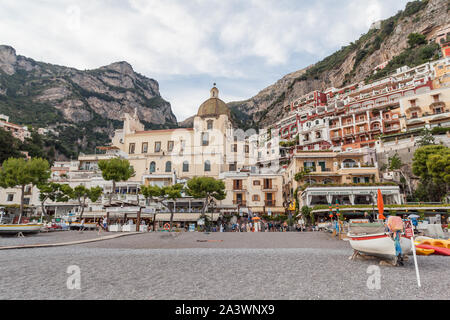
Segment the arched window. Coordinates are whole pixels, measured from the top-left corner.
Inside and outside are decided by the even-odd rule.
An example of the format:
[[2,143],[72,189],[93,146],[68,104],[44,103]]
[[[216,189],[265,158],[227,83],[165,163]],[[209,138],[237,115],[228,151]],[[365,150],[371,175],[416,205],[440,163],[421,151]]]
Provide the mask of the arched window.
[[165,172],[171,172],[172,170],[172,165],[171,161],[167,161],[165,167]]
[[346,159],[343,161],[344,167],[345,168],[353,168],[357,166],[357,164],[355,160],[351,159]]
[[213,129],[213,120],[208,120],[207,123],[207,129],[209,130]]
[[189,172],[189,163],[188,161],[184,161],[183,164],[183,172]]
[[204,171],[207,172],[211,171],[211,165],[209,160],[206,160],[204,164]]
[[150,173],[154,173],[156,169],[156,164],[153,160],[150,165]]

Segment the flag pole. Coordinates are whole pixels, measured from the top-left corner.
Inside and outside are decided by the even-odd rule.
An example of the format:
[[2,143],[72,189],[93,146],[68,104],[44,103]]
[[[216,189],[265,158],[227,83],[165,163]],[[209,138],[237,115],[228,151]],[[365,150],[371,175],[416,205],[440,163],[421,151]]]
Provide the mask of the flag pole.
[[409,218],[409,226],[411,226],[410,230],[412,231],[411,240],[412,247],[413,251],[414,262],[415,266],[416,276],[419,289],[421,286],[420,276],[418,266],[416,252],[415,244],[414,239],[414,230],[412,227],[412,222]]

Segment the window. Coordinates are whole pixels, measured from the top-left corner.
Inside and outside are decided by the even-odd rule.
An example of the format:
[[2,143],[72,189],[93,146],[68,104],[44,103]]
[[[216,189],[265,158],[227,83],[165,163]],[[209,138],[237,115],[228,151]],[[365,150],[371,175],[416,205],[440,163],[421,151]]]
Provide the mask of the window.
[[14,194],[8,194],[7,196],[7,200],[8,202],[12,202],[14,198]]
[[30,201],[30,198],[24,198],[24,203],[25,205],[29,205]]
[[174,145],[174,141],[168,141],[167,148],[168,151],[171,152],[173,151]]
[[165,172],[171,172],[172,170],[172,166],[171,161],[167,161],[165,167]]
[[434,109],[434,113],[437,114],[438,114],[442,113],[442,108],[440,107],[438,107]]
[[233,180],[233,189],[236,190],[243,190],[243,185],[242,180]]
[[236,165],[237,167],[236,163],[233,163],[229,165],[229,171],[236,171]]
[[207,123],[207,129],[209,130],[213,129],[213,120],[208,120]]
[[157,141],[159,142],[155,142],[155,153],[160,152],[161,150],[161,142]]
[[252,200],[255,201],[260,201],[260,196],[258,195],[253,195]]
[[232,147],[232,152],[237,152],[237,144],[233,144]]
[[204,164],[204,171],[206,172],[210,172],[211,170],[211,165],[209,160],[206,160]]
[[154,173],[156,169],[156,164],[153,160],[150,164],[150,173]]
[[134,154],[135,152],[135,143],[130,143],[129,146],[129,154]]
[[415,119],[418,118],[418,112],[412,112],[411,115],[411,119]]
[[260,180],[254,180],[253,183],[254,186],[259,186],[260,184]]
[[145,142],[143,143],[142,144],[142,153],[147,153],[148,151],[148,144],[149,143]]
[[209,144],[209,134],[207,132],[203,132],[205,133],[202,133],[202,146],[208,146]]
[[184,161],[183,164],[183,172],[189,172],[189,163],[188,161]]
[[180,151],[184,151],[185,147],[185,140],[180,140],[181,148],[180,146]]
[[272,179],[264,179],[264,189],[272,189]]
[[249,145],[245,145],[245,153],[249,153]]

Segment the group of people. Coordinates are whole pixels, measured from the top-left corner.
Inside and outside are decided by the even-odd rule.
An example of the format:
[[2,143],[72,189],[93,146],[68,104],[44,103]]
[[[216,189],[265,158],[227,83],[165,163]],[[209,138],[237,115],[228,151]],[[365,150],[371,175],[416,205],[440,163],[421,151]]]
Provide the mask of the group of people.
[[[248,222],[224,223],[212,228],[212,232],[256,232],[254,231],[263,232],[283,232],[294,231],[301,232],[308,231],[305,224],[299,223],[295,223],[290,228],[286,221],[282,222],[263,221],[259,222]],[[314,227],[312,231],[315,231]]]

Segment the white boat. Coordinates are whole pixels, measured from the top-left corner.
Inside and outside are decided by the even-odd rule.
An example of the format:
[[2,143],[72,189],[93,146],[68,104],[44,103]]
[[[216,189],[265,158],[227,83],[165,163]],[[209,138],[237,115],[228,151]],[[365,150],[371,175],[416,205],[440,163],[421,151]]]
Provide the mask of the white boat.
[[0,234],[16,234],[21,233],[26,234],[39,233],[43,224],[37,223],[31,223],[29,224],[0,224]]
[[[395,259],[396,255],[395,242],[390,233],[385,231],[384,223],[353,223],[350,221],[349,233],[347,234],[351,247],[358,252],[386,259]],[[402,234],[400,237],[400,244],[402,252],[402,255],[409,255],[412,251],[411,241]]]

